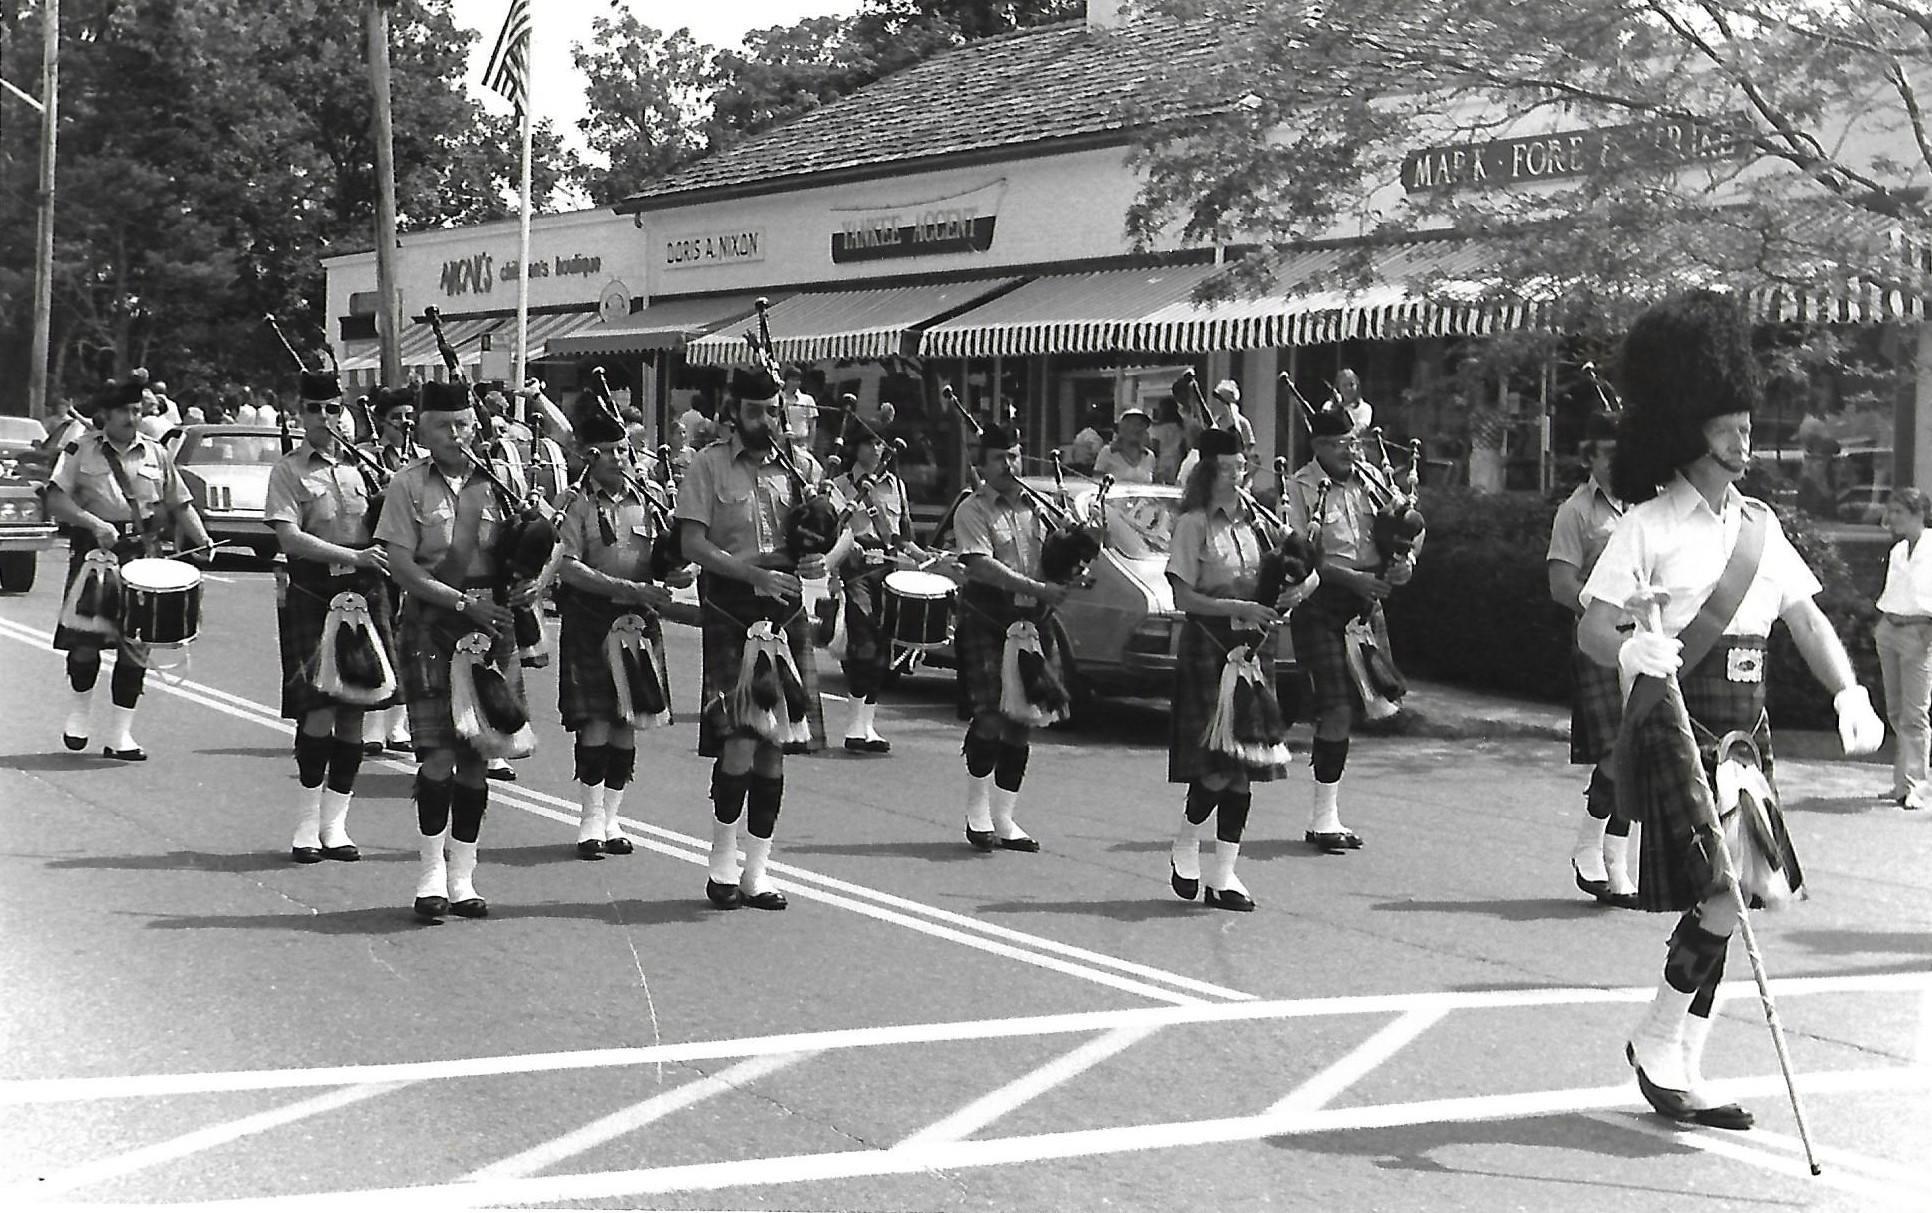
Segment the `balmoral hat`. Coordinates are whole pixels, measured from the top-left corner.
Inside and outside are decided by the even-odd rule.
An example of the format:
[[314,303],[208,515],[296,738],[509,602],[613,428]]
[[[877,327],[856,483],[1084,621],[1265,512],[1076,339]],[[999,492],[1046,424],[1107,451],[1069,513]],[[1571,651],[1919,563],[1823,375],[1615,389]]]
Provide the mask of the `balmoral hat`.
[[733,370],[729,383],[729,393],[737,400],[766,401],[778,397],[782,391],[780,386],[764,369],[739,367]]
[[420,392],[419,411],[426,413],[435,412],[453,413],[469,411],[472,407],[468,385],[431,380],[423,383]]
[[1232,431],[1218,428],[1204,430],[1199,436],[1195,445],[1200,458],[1204,460],[1234,455],[1240,453],[1240,444],[1238,436]]
[[305,401],[327,401],[340,399],[343,395],[337,371],[303,371],[300,376],[300,398]]

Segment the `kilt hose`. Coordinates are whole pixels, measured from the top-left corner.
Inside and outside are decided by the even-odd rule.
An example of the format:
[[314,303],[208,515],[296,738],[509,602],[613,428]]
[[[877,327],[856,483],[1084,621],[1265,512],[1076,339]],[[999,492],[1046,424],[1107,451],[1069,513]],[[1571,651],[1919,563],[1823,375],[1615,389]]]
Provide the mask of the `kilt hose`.
[[[1716,875],[1699,838],[1692,780],[1702,780],[1710,788],[1717,761],[1716,742],[1727,733],[1740,730],[1753,737],[1761,755],[1764,775],[1775,790],[1770,728],[1765,710],[1765,638],[1722,637],[1697,667],[1680,673],[1679,683],[1695,736],[1695,752],[1684,742],[1661,703],[1638,721],[1627,721],[1618,744],[1630,746],[1628,779],[1618,779],[1619,807],[1640,825],[1638,899],[1641,910],[1679,912],[1690,909],[1712,894]],[[1802,886],[1802,876],[1780,806],[1766,805],[1772,829],[1794,892]],[[1757,681],[1745,681],[1729,677],[1735,659],[1757,671]]]
[[784,622],[783,632],[806,695],[811,736],[808,753],[825,749],[826,737],[812,634],[812,620],[799,604],[760,597],[746,583],[705,573],[699,583],[702,648],[702,680],[698,754],[714,759],[722,754],[725,741],[752,733],[740,729],[733,716],[730,698],[740,676],[748,626],[762,619],[776,624]]
[[[1188,784],[1210,774],[1245,773],[1250,782],[1269,782],[1287,778],[1286,765],[1244,766],[1231,756],[1208,750],[1202,742],[1216,707],[1226,655],[1238,644],[1229,618],[1189,614],[1180,632],[1170,712],[1168,783]],[[1278,647],[1277,631],[1271,631],[1257,654],[1263,669],[1273,671]]]
[[884,581],[891,567],[883,565],[863,572],[854,572],[843,577],[846,643],[841,665],[849,694],[856,699],[870,699],[881,689],[892,658],[892,642],[884,631]]
[[[618,712],[617,690],[611,674],[605,644],[611,625],[623,615],[634,614],[644,621],[646,634],[659,646],[664,638],[658,614],[639,604],[625,604],[569,586],[559,585],[555,593],[560,616],[559,642],[559,710],[565,730],[575,732],[584,724],[595,720],[616,721]],[[670,687],[664,688],[669,703]]]
[[[145,643],[107,642],[99,635],[70,628],[57,623],[52,646],[57,651],[115,649],[121,657],[143,667],[147,664],[149,649]],[[98,547],[91,532],[76,528],[70,532],[70,555],[60,603],[63,608],[81,571],[85,557]],[[147,554],[138,541],[129,541],[115,547],[116,560],[121,564]]]
[[298,721],[315,709],[342,706],[361,711],[385,709],[394,701],[366,705],[344,703],[321,692],[315,682],[320,670],[321,641],[331,600],[339,593],[352,592],[362,595],[369,605],[372,624],[393,664],[397,650],[387,578],[375,570],[356,569],[342,575],[331,575],[328,565],[312,561],[290,559],[287,564],[289,582],[285,601],[278,609],[278,638],[283,679],[280,716]]
[[1366,600],[1348,591],[1324,582],[1290,614],[1289,626],[1296,660],[1311,686],[1307,717],[1315,720],[1337,708],[1354,708],[1360,698],[1348,669],[1344,635],[1347,622],[1361,614]]
[[1042,650],[1049,665],[1072,695],[1074,670],[1069,639],[1056,613],[1018,608],[1011,595],[981,583],[969,583],[959,592],[955,616],[954,639],[958,718],[967,722],[985,712],[999,712],[1003,689],[1003,667],[1007,627],[1027,619],[1039,624]]
[[1594,765],[1609,759],[1613,751],[1622,717],[1622,697],[1617,669],[1601,666],[1581,651],[1573,640],[1571,659],[1573,678],[1570,748],[1570,763],[1578,765]]
[[[471,750],[455,730],[451,698],[451,664],[457,642],[479,629],[463,616],[410,595],[405,598],[397,654],[398,677],[408,709],[411,736],[418,754],[437,749]],[[488,655],[520,702],[524,700],[521,666],[515,659],[516,640],[507,627]],[[460,587],[469,590],[488,589],[497,605],[507,604],[508,590],[487,582]]]

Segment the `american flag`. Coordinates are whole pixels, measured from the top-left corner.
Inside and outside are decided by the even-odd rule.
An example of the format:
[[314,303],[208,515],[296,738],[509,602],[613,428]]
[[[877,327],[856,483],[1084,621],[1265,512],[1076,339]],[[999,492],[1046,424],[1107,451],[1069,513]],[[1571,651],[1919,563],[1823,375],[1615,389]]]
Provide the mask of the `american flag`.
[[532,22],[529,0],[511,0],[509,11],[498,35],[483,77],[486,86],[511,101],[520,111],[525,108],[529,70],[528,59]]

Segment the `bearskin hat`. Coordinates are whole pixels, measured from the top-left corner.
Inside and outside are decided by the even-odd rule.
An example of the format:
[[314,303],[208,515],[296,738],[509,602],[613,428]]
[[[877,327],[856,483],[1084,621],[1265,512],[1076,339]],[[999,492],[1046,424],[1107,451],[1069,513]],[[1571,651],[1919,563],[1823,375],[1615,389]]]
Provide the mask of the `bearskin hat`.
[[1612,492],[1632,504],[1650,499],[1681,468],[1707,453],[1702,427],[1712,418],[1757,410],[1762,400],[1761,378],[1743,309],[1734,297],[1700,289],[1656,304],[1635,320],[1624,342],[1621,363],[1624,406],[1616,434],[1618,445],[1612,468]]

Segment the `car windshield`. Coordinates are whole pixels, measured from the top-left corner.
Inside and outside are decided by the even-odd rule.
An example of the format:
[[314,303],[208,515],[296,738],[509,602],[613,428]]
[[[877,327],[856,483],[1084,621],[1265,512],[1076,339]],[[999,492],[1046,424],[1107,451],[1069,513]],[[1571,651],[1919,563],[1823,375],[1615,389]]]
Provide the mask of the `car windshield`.
[[188,466],[220,464],[226,465],[274,464],[281,456],[279,435],[269,434],[214,433],[190,435],[178,455],[178,463]]
[[1167,495],[1137,494],[1115,492],[1107,500],[1109,546],[1125,558],[1136,559],[1164,557],[1168,553],[1173,527],[1178,512],[1179,498]]
[[0,416],[0,442],[23,444],[37,443],[46,437],[46,431],[41,422],[33,418],[13,416]]

